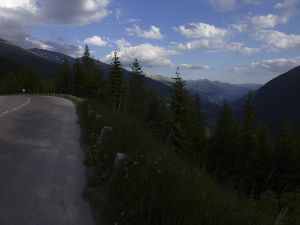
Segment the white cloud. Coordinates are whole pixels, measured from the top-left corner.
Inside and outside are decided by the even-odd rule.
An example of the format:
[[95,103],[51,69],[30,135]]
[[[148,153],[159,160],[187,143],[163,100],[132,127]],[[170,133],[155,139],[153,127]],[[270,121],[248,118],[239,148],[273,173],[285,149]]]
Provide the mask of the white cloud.
[[234,0],[208,0],[208,1],[216,10],[221,11],[233,11],[236,7],[236,1]]
[[198,39],[200,40],[196,40],[185,43],[181,43],[177,44],[176,49],[180,51],[184,51],[197,49],[211,51],[232,51],[240,53],[249,55],[252,54],[259,52],[259,48],[252,48],[244,46],[244,44],[239,42],[227,42],[226,40],[220,39]]
[[35,12],[37,11],[36,0],[5,0],[1,0],[0,7],[1,8],[12,9],[17,10],[15,9],[21,10],[25,10],[31,12]]
[[288,34],[281,32],[273,30],[262,30],[255,33],[254,36],[255,39],[262,42],[264,45],[264,47],[268,48],[271,50],[299,50],[300,48],[300,35],[292,34]]
[[[145,43],[146,44],[142,44],[134,46],[124,46],[118,51],[118,55],[120,58],[121,63],[125,66],[130,66],[135,59],[137,58],[143,67],[154,67],[173,66],[173,64],[170,59],[166,58],[172,55],[177,54],[175,51],[167,49],[166,48]],[[104,58],[105,63],[106,62],[111,62],[111,60],[113,56],[113,52],[112,52]]]
[[255,62],[252,63],[244,67],[234,67],[229,69],[230,72],[240,73],[241,74],[245,73],[258,74],[269,72],[270,73],[278,74],[286,72],[291,69],[295,67],[300,65],[300,56],[293,58],[280,58],[263,60]]
[[225,43],[224,49],[227,50],[234,51],[242,54],[249,55],[256,53],[257,53],[261,50],[258,48],[253,48],[245,46],[243,43],[237,42],[231,42],[226,44]]
[[27,37],[26,36],[25,41],[30,43],[32,45],[38,48],[40,48],[48,50],[55,50],[52,46],[45,43],[44,42],[37,39],[35,39],[31,37]]
[[138,23],[142,22],[142,19],[134,18],[130,18],[126,21],[129,23]]
[[32,37],[29,36],[25,38],[25,41],[24,46],[27,48],[40,48],[53,51],[61,52],[74,57],[82,55],[84,51],[83,47],[80,45],[76,45],[70,44],[60,43],[49,41],[42,40]]
[[118,8],[116,8],[115,13],[116,18],[119,22],[120,20],[121,16],[122,18],[123,13],[122,9]]
[[[189,38],[198,39],[184,43],[180,43],[176,45],[176,50],[183,51],[197,49],[212,51],[223,51],[221,50],[229,51],[233,51],[244,54],[253,54],[258,52],[259,50],[258,48],[254,48],[246,47],[243,43],[230,41],[231,37],[233,33],[230,29],[219,28],[213,25],[208,24],[199,22],[201,23],[190,23],[186,25],[179,26],[178,28],[175,28],[176,31]],[[242,28],[237,26],[233,28],[240,31]]]
[[27,38],[30,30],[39,25],[79,25],[91,23],[97,21],[99,21],[109,14],[107,8],[111,1],[112,0],[63,0],[65,1],[57,0],[0,0],[0,30],[5,31],[1,34],[3,38],[11,41],[24,47],[30,47],[29,44],[32,43],[34,48],[36,44],[25,39]]
[[118,39],[115,41],[114,42],[117,46],[119,49],[125,48],[126,47],[130,47],[131,45],[129,42],[124,39]]
[[84,40],[84,42],[85,44],[98,46],[100,47],[105,46],[107,45],[107,41],[106,41],[100,37],[95,35],[96,36],[93,36]]
[[216,27],[216,26],[199,22],[201,23],[191,23],[184,25],[180,26],[177,28],[175,28],[176,31],[189,38],[223,38],[230,33],[229,32],[229,31],[225,29]]
[[180,64],[179,67],[184,69],[195,70],[209,70],[210,68],[211,67],[207,65],[197,64]]
[[99,21],[105,17],[109,14],[107,8],[111,0],[63,0],[65,1],[57,0],[44,0],[40,2],[39,9],[38,17],[41,21],[41,23],[53,24],[60,25],[77,25],[88,24],[94,22]]
[[277,9],[292,9],[300,5],[300,4],[299,0],[284,0],[283,2],[277,3],[276,3],[274,7]]
[[288,22],[289,18],[288,16],[283,16],[281,17],[276,15],[270,14],[267,15],[257,16],[252,17],[251,20],[252,24],[254,29],[260,29],[273,28],[278,24],[284,24]]
[[148,38],[146,39],[151,39],[162,40],[163,38],[163,36],[160,31],[160,28],[157,27],[152,25],[149,30],[142,30],[139,26],[135,25],[132,25],[134,26],[130,28],[126,28],[125,31],[126,31],[128,35],[137,35],[139,37]]

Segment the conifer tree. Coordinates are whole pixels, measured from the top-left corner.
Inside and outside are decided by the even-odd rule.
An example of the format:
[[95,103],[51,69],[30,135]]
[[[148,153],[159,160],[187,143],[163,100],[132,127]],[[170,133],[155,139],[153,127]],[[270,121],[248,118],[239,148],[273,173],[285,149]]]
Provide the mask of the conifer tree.
[[254,173],[254,176],[256,180],[256,194],[259,195],[268,189],[272,188],[272,176],[274,172],[273,166],[274,156],[274,146],[270,134],[265,126],[261,126],[257,129],[257,133],[258,151],[256,152],[252,152],[253,155],[251,156],[252,160],[252,169]]
[[76,96],[81,96],[82,94],[82,87],[83,77],[81,65],[79,58],[77,57],[75,61],[75,63],[73,67],[73,72],[74,76],[73,81],[73,94]]
[[241,181],[244,186],[248,191],[252,191],[254,187],[255,183],[255,169],[253,163],[255,162],[258,150],[257,131],[255,124],[256,116],[255,109],[252,92],[250,90],[246,104],[244,108],[244,117],[242,127],[241,148],[239,152],[239,157],[240,167],[239,169],[241,173],[240,175]]
[[[275,154],[275,164],[274,162],[275,170],[275,185],[276,191],[280,193],[284,190],[289,190],[296,183],[295,178],[299,176],[294,173],[293,162],[297,155],[297,145],[295,137],[293,135],[289,126],[286,125],[281,129],[281,133],[276,143]],[[298,183],[299,186],[299,180]]]
[[213,141],[214,145],[209,157],[210,159],[211,168],[214,174],[222,178],[228,177],[233,178],[236,176],[236,155],[238,150],[239,142],[239,133],[238,126],[234,118],[233,112],[230,108],[227,103],[224,103],[223,107],[222,107],[218,121],[217,127]]
[[205,142],[208,140],[206,127],[205,126],[204,117],[202,109],[202,102],[199,94],[197,93],[194,97],[193,101],[192,102],[192,125],[193,133],[192,131],[193,142],[195,145],[193,148],[195,149],[195,153],[201,158],[201,156],[203,152],[205,146]]
[[113,61],[111,64],[111,68],[110,75],[108,81],[108,96],[110,104],[112,107],[113,113],[119,114],[124,108],[125,102],[125,94],[124,83],[122,73],[122,66],[116,51],[114,53]]
[[139,118],[142,119],[144,118],[146,111],[146,104],[147,100],[146,91],[144,85],[144,75],[141,67],[137,59],[136,58],[134,62],[133,62],[131,67],[132,71],[132,75],[129,82],[129,93],[128,100],[129,108],[128,106],[129,114],[130,114]]
[[82,62],[81,68],[82,78],[81,92],[82,92],[84,96],[91,97],[97,97],[99,98],[101,94],[102,82],[102,74],[98,67],[97,66],[95,61],[92,57],[88,46],[86,44],[84,53],[81,60]]
[[173,94],[171,100],[170,107],[172,122],[171,127],[172,125],[172,142],[174,146],[179,152],[183,152],[185,154],[191,155],[192,147],[191,126],[192,122],[191,117],[192,119],[191,112],[191,102],[189,98],[188,94],[185,88],[185,83],[180,76],[179,69],[177,67],[176,76],[172,79],[174,79],[174,87]]
[[81,59],[84,64],[87,65],[93,62],[93,59],[92,59],[88,45],[86,43],[85,48],[85,50],[83,54],[82,59]]
[[70,94],[71,92],[72,79],[72,75],[67,58],[65,58],[63,64],[62,64],[60,72],[57,79],[56,88],[57,92],[65,94]]

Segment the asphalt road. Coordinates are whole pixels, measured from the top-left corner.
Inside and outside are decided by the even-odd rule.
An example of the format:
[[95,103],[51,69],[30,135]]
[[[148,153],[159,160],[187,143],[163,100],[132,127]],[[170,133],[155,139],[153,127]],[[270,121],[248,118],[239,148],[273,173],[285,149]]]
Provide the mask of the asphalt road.
[[20,96],[0,96],[0,225],[95,225],[89,204],[82,197],[85,181],[85,168],[83,164],[84,156],[79,144],[79,126],[77,122],[77,117],[74,105],[68,100],[56,97]]

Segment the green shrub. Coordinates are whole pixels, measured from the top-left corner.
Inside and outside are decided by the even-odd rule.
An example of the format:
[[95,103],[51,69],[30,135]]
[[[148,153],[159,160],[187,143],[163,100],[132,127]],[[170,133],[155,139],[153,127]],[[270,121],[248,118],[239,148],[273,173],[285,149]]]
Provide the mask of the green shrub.
[[[110,110],[101,104],[89,101],[85,101],[78,106],[80,121],[83,131],[83,139],[87,146],[87,154],[86,163],[94,172],[90,184],[96,187],[101,186],[107,197],[109,205],[105,212],[105,217],[107,224],[118,225],[234,225],[268,225],[274,224],[279,214],[277,207],[269,202],[270,196],[265,196],[260,202],[242,196],[229,188],[221,187],[203,170],[191,162],[181,158],[177,154],[163,146],[146,126],[132,119],[120,116],[117,117],[111,114]],[[101,144],[96,143],[103,126],[111,126],[113,130],[106,135]],[[115,155],[119,152],[126,154],[126,158],[120,162],[118,166],[114,168]],[[95,120],[95,115],[100,113],[101,117]],[[101,207],[101,203],[95,205]]]

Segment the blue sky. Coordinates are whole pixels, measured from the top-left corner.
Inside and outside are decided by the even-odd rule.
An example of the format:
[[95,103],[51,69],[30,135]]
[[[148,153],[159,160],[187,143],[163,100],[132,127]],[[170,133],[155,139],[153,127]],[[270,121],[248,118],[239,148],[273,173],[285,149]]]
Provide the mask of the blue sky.
[[178,1],[166,0],[160,1],[120,0],[0,0],[0,37],[8,40],[27,48],[35,47],[58,51],[74,56],[81,55],[84,45],[88,44],[95,58],[110,63],[112,51],[118,50],[120,58],[124,66],[128,66],[136,57],[141,62],[144,72],[169,76],[173,75],[178,65],[181,69],[181,73],[184,79],[203,79],[218,80],[233,83],[264,83],[278,75],[300,64],[300,14],[300,0],[192,0]]

